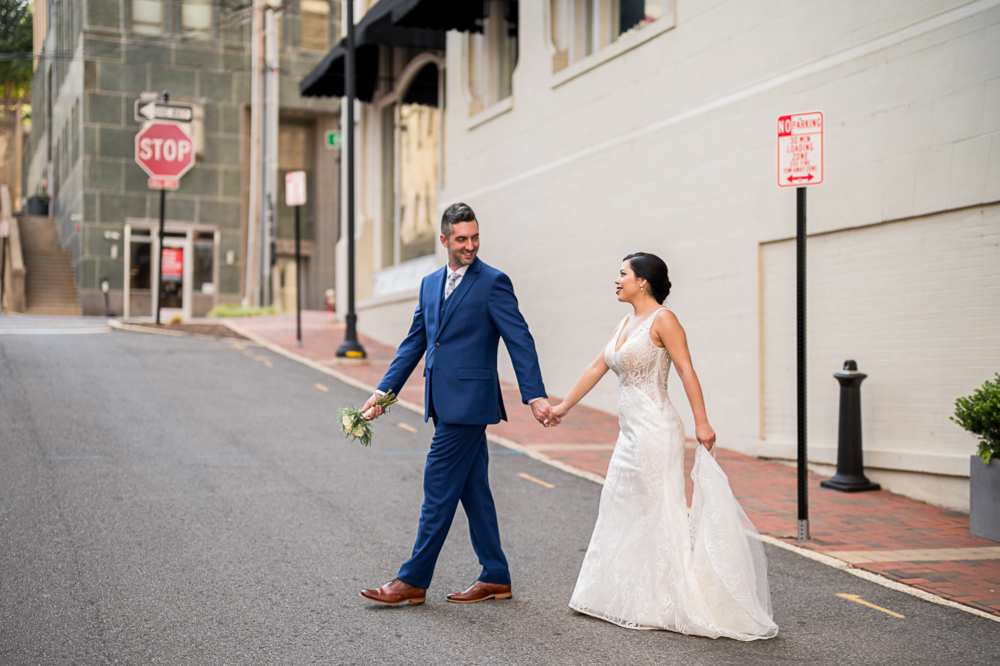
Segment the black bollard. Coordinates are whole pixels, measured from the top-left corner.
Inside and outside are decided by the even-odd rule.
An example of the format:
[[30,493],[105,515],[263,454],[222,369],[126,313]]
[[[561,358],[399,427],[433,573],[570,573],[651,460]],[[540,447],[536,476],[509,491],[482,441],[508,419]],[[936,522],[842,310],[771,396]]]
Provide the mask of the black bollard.
[[857,371],[857,363],[853,360],[847,360],[842,371],[833,375],[841,385],[839,424],[837,474],[829,480],[821,481],[821,486],[844,492],[856,492],[880,489],[880,484],[869,482],[864,473],[863,462],[860,393],[860,385],[867,375]]

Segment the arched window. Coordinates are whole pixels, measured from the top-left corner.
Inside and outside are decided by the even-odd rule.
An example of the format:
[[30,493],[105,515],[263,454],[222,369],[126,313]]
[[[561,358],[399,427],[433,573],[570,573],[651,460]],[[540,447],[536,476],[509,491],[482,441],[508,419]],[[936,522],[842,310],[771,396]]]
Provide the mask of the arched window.
[[439,70],[436,62],[427,62],[414,75],[397,102],[382,107],[382,185],[383,189],[381,247],[381,264],[383,268],[434,254],[438,230],[437,210],[438,204],[441,116],[438,106],[439,92]]

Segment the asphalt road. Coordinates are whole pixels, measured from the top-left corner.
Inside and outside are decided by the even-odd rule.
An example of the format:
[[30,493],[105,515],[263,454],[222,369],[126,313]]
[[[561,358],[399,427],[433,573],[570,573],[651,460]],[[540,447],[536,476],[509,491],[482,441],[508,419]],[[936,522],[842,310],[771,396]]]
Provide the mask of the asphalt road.
[[[389,581],[411,549],[420,507],[422,466],[432,429],[401,408],[378,423],[371,450],[340,439],[334,417],[339,404],[358,404],[367,396],[322,374],[254,346],[122,332],[48,335],[42,324],[24,334],[0,336],[0,664],[390,664],[971,664],[1000,662],[1000,624],[878,586],[780,549],[768,547],[772,595],[780,636],[770,641],[746,643],[690,637],[659,631],[631,631],[572,613],[567,606],[596,514],[601,487],[502,448],[491,457],[491,480],[514,582],[514,600],[465,605],[447,604],[445,594],[466,587],[480,573],[459,511],[425,606],[375,607],[358,597],[359,589]],[[906,617],[901,618],[840,598],[837,593],[854,594]],[[551,484],[551,489],[520,477],[522,472]]]

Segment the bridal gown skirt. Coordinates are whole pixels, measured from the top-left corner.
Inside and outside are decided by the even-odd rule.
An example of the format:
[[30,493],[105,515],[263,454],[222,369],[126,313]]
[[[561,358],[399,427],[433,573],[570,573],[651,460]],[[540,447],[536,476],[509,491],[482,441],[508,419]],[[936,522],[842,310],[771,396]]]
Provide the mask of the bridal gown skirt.
[[760,537],[731,492],[727,477],[711,454],[699,445],[693,470],[694,494],[689,514],[684,491],[684,427],[665,390],[670,363],[665,350],[651,344],[647,324],[638,328],[619,351],[615,351],[616,335],[606,350],[605,359],[619,377],[619,419],[621,430],[608,470],[595,527],[570,604],[571,609],[632,629],[661,629],[714,638],[722,636],[747,641],[774,637],[778,629],[772,618],[765,557]]
[[687,634],[716,638],[721,636],[744,641],[770,638],[778,634],[771,609],[764,552],[755,529],[732,494],[727,477],[709,452],[699,445],[692,474],[695,490],[689,516],[684,496],[682,476],[674,491],[647,495],[631,456],[616,449],[601,498],[600,512],[570,605],[575,610],[631,629],[664,629]]

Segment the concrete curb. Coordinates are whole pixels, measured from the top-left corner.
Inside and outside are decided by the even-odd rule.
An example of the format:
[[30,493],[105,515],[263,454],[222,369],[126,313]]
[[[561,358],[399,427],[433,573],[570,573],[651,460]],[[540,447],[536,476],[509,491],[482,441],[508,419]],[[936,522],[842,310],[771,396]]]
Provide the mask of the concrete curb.
[[[230,341],[241,342],[248,344],[258,345],[259,343],[251,340],[241,341],[231,338],[225,338],[203,335],[195,333],[188,333],[177,331],[159,330],[146,327],[133,325],[119,321],[120,320],[109,319],[106,324],[110,329],[175,337],[181,337],[215,341]],[[245,336],[246,335],[227,326],[231,330]]]
[[1000,623],[1000,617],[960,603],[949,600],[934,594],[915,588],[866,570],[856,568],[848,563],[833,557],[798,546],[767,535],[759,535],[761,540],[772,545],[798,554],[802,556],[825,565],[845,572],[873,583],[937,604],[964,611]]
[[[845,572],[881,586],[913,596],[935,604],[942,605],[998,622],[1000,617],[909,586],[862,569],[858,569],[839,559],[797,546],[767,535],[759,535],[763,542],[795,553],[822,564]],[[225,326],[264,347],[276,353],[320,371],[358,389],[372,393],[376,388],[347,375],[326,367],[257,336],[230,322],[222,322]],[[534,459],[575,476],[603,485],[605,481],[604,477],[594,473],[581,470],[506,438],[486,432],[488,441],[512,450],[519,451]],[[424,412],[423,406],[401,399],[398,404],[422,416]]]

